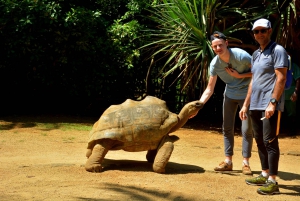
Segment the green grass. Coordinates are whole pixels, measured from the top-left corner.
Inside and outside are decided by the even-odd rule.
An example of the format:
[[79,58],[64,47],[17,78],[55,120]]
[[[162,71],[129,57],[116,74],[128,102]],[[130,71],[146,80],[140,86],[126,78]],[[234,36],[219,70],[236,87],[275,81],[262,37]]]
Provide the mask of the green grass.
[[38,123],[36,124],[37,128],[48,130],[58,129],[64,131],[74,130],[77,131],[90,131],[92,127],[92,124],[91,126],[82,124],[66,123]]
[[13,117],[8,117],[4,119],[0,119],[0,131],[10,130],[18,128],[29,128],[36,129],[44,131],[56,130],[67,131],[90,131],[92,128],[94,121],[95,120],[79,119],[74,119],[67,117],[62,117],[58,118],[49,116],[43,116],[37,117],[25,116],[23,117],[17,117],[19,118]]

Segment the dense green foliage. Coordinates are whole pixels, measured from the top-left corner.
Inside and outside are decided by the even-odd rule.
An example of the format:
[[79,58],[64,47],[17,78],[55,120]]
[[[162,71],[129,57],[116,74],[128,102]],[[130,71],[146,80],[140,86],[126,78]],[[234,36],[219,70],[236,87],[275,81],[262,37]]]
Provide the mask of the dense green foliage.
[[129,97],[131,98],[145,86],[143,82],[148,67],[144,68],[140,65],[138,48],[142,42],[138,37],[140,31],[143,26],[141,16],[143,9],[147,7],[146,1],[133,0],[129,1],[125,0],[107,1],[103,0],[85,1],[74,0],[66,1],[60,0],[56,1],[46,0],[0,0],[0,11],[2,15],[0,19],[0,56],[0,76],[2,99],[1,106],[5,109],[11,106],[9,110],[23,110],[27,108],[30,113],[33,109],[42,110],[80,110],[91,109],[94,105],[105,108],[106,106]]

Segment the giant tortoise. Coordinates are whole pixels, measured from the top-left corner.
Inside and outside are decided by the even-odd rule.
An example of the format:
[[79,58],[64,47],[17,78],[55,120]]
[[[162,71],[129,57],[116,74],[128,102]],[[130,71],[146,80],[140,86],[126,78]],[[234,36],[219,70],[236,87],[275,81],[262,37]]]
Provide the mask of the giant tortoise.
[[85,170],[92,172],[100,172],[102,168],[101,164],[105,156],[109,150],[122,150],[130,152],[147,151],[146,158],[148,162],[153,163],[153,168],[154,172],[161,173],[165,173],[165,167],[170,157],[174,147],[173,142],[169,135],[171,133],[182,127],[190,117],[196,115],[203,106],[203,102],[195,101],[186,104],[178,115],[169,111],[166,105],[165,101],[152,96],[148,96],[141,101],[136,101],[128,99],[120,105],[112,105],[105,111],[97,122],[93,126],[89,134],[89,140],[86,155],[88,159],[85,165]]

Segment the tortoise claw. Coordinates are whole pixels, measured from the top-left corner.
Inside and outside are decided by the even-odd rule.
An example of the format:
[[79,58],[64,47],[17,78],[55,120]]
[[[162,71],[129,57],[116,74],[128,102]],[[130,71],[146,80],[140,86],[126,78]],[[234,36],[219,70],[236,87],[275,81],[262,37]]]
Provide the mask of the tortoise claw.
[[92,165],[88,167],[87,166],[85,167],[86,171],[97,173],[101,172],[102,170],[102,166],[100,165]]

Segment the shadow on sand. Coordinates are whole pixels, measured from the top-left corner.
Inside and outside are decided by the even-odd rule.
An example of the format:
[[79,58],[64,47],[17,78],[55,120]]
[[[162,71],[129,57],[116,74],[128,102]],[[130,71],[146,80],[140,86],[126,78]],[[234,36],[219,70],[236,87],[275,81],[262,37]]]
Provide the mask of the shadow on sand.
[[[124,160],[123,160],[104,159],[103,166],[103,171],[115,170],[134,171],[147,171],[152,172],[152,164],[147,162],[147,161]],[[206,171],[201,167],[193,165],[183,164],[171,162],[168,162],[167,166],[166,167],[166,173],[164,174],[177,174],[198,173],[203,173]]]

